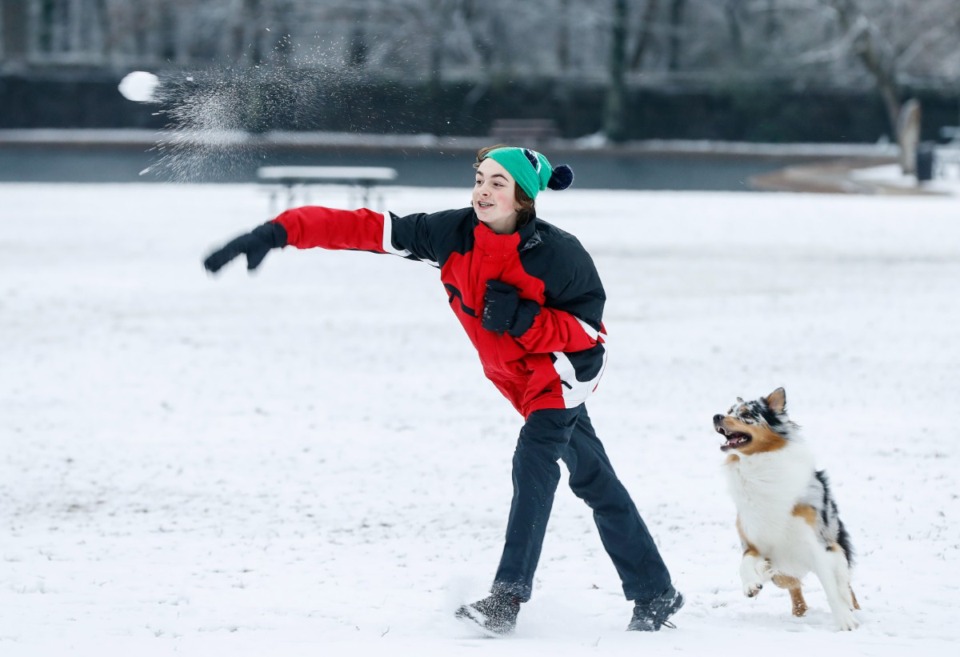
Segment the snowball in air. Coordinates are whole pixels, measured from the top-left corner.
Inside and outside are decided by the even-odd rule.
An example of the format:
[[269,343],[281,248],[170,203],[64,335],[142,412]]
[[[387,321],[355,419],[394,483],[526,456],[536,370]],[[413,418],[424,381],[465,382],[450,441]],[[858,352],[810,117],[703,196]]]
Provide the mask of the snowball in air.
[[159,80],[157,76],[151,73],[142,71],[135,71],[126,75],[121,81],[118,86],[120,93],[129,100],[139,102],[148,102],[156,100],[154,93],[159,85]]

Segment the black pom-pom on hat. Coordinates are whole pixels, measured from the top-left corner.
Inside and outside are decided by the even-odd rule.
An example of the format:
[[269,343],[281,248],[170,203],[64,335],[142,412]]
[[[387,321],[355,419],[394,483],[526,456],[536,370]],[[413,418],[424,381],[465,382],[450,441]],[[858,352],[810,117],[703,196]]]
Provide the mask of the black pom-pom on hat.
[[548,188],[559,191],[566,189],[571,185],[574,179],[574,174],[570,166],[565,164],[561,164],[553,168],[551,176],[547,184]]

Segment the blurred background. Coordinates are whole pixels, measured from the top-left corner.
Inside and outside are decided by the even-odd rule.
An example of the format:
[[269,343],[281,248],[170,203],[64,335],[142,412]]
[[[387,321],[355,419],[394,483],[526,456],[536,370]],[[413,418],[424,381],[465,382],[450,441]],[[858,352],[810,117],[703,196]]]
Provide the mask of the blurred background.
[[[657,173],[646,170],[647,178],[682,179],[690,152],[723,158],[734,172],[723,188],[796,161],[833,155],[882,160],[906,155],[911,169],[919,143],[950,143],[960,119],[960,0],[284,0],[0,0],[0,155],[0,179],[58,167],[30,163],[70,137],[46,135],[43,153],[22,130],[228,130],[260,139],[259,156],[272,162],[314,161],[324,154],[366,163],[371,148],[409,160],[441,145],[446,152],[496,141],[536,143],[553,152],[628,157],[642,167],[620,180],[612,169],[600,177],[616,188],[641,175],[644,158],[661,157]],[[133,69],[155,72],[174,93],[163,104],[130,102],[117,92],[118,81]],[[116,134],[101,166],[126,170],[141,162],[117,164],[122,141]],[[206,179],[248,178],[249,166],[201,173]],[[103,142],[87,131],[79,141],[88,152]],[[129,132],[128,147],[138,149],[153,139]],[[269,135],[305,133],[280,144]],[[731,143],[768,145],[763,149],[722,146]],[[416,135],[432,135],[440,141],[399,139]],[[370,135],[394,135],[397,139],[371,139]],[[351,142],[345,135],[367,136]]]

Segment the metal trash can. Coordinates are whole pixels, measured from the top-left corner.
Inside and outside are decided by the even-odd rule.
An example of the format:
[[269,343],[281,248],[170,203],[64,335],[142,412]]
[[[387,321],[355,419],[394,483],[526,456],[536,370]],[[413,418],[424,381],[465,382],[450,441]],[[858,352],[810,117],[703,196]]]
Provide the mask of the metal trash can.
[[918,145],[916,156],[916,177],[918,182],[926,182],[933,179],[935,149],[933,142],[923,142]]

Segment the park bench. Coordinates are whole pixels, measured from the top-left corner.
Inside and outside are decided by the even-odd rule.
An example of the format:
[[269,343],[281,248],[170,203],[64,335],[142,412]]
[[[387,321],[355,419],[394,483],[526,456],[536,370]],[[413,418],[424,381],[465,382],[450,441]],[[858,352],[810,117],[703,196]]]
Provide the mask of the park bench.
[[300,204],[309,204],[308,188],[313,185],[332,184],[348,185],[353,190],[357,190],[361,207],[369,207],[372,192],[376,187],[391,183],[397,176],[397,170],[387,167],[318,166],[267,166],[258,168],[256,177],[260,183],[270,185],[270,202],[272,211],[279,192],[284,190],[286,197],[286,207],[294,207],[301,198]]

